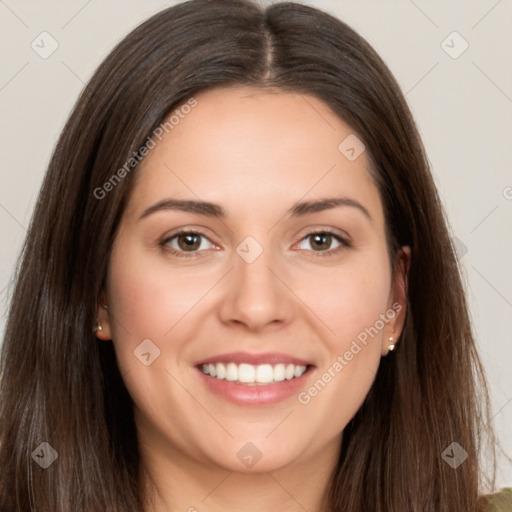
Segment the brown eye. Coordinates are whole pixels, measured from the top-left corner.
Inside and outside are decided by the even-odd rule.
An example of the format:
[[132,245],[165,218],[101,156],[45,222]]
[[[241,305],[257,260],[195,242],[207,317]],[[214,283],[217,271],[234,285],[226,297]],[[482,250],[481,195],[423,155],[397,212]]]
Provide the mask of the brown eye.
[[320,231],[316,232],[312,232],[306,235],[299,243],[299,249],[304,249],[310,252],[314,252],[318,255],[335,255],[340,251],[351,246],[350,242],[344,239],[337,234],[327,231]]
[[199,232],[181,231],[163,240],[160,244],[164,249],[177,256],[193,256],[198,255],[206,249],[217,248],[206,236]]
[[329,250],[332,242],[332,236],[328,233],[313,233],[315,234],[309,235],[311,246],[314,250]]
[[193,251],[199,248],[201,244],[201,235],[193,233],[183,234],[178,236],[177,241],[179,248],[185,251]]

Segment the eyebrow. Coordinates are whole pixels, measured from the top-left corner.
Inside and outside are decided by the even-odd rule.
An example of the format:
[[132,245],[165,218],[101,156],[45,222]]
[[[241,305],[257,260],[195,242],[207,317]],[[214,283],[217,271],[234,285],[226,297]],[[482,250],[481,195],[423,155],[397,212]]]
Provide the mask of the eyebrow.
[[[164,210],[177,210],[222,219],[226,217],[226,213],[223,207],[218,204],[204,201],[192,200],[182,200],[167,198],[156,203],[145,210],[139,218],[141,220],[156,212]],[[368,210],[359,202],[350,198],[342,197],[335,197],[297,203],[285,214],[294,217],[299,217],[318,212],[343,206],[353,207],[360,211],[371,221],[373,220]]]
[[350,198],[342,197],[336,197],[332,198],[329,198],[312,201],[301,202],[296,204],[289,212],[293,216],[301,216],[325,210],[332,209],[336,207],[345,206],[356,208],[361,212],[371,221],[373,220],[367,208],[357,201]]

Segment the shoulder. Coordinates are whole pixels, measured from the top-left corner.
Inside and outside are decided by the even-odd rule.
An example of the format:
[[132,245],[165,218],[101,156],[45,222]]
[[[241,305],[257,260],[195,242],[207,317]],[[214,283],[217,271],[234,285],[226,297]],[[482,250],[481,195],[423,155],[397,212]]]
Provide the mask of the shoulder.
[[502,488],[498,493],[487,495],[484,497],[487,508],[485,508],[485,512],[512,512],[512,487]]

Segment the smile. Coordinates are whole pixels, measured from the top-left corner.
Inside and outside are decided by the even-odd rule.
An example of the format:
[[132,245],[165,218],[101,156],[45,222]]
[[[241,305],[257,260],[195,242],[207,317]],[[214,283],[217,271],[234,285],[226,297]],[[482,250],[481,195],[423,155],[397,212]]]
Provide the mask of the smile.
[[200,368],[203,373],[219,380],[227,380],[235,383],[253,385],[276,383],[297,378],[303,375],[307,368],[305,365],[283,364],[267,364],[253,365],[244,363],[240,364],[231,363],[202,364]]

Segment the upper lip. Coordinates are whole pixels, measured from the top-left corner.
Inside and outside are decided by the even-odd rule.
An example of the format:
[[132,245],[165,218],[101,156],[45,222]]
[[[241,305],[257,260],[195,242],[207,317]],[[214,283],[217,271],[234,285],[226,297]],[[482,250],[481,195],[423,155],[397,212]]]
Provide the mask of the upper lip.
[[312,363],[297,357],[282,353],[273,352],[257,353],[234,352],[216,355],[196,362],[196,366],[200,366],[203,364],[230,363],[242,364],[243,363],[255,365],[268,364],[274,365],[282,363],[283,364],[293,364],[297,366],[305,366],[312,365]]

